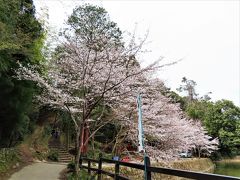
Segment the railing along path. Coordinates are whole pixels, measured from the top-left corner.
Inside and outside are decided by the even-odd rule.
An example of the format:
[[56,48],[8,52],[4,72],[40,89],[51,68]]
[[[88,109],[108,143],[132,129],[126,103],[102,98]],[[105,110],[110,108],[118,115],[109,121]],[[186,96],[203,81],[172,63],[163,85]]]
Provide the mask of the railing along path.
[[[100,154],[98,160],[93,159],[85,157],[81,157],[80,160],[80,169],[87,169],[89,176],[93,170],[97,175],[97,180],[101,180],[102,176],[102,174],[109,176],[116,180],[131,180],[125,175],[120,175],[120,166],[128,167],[141,170],[143,171],[145,170],[145,166],[142,164],[124,162],[113,160],[103,158],[101,154]],[[157,173],[175,176],[186,178],[201,180],[240,180],[240,178],[228,176],[205,173],[196,172],[183,170],[158,167],[153,167],[150,165],[150,161],[149,157],[145,157],[146,164],[146,178],[147,180],[151,180],[152,178],[152,173]],[[103,163],[107,163],[114,164],[115,172],[113,173],[102,169],[102,167]],[[91,163],[97,163],[98,167],[96,168],[91,166]],[[84,161],[87,162],[87,166],[82,164]]]

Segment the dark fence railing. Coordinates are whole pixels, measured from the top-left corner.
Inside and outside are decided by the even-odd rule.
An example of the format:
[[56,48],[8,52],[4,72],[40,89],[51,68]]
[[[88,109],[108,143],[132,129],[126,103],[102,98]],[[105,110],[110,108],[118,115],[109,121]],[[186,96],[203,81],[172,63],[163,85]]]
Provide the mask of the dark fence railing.
[[[98,160],[92,159],[85,157],[81,157],[80,160],[80,169],[87,169],[89,175],[91,175],[91,172],[95,172],[96,175],[97,173],[98,180],[101,180],[102,174],[109,176],[116,180],[131,180],[125,175],[120,175],[120,166],[123,166],[141,170],[143,171],[145,170],[145,166],[141,164],[123,162],[119,161],[102,158],[101,154]],[[155,167],[151,167],[149,157],[145,157],[146,163],[146,169],[147,173],[146,174],[146,178],[147,180],[151,180],[152,173],[157,173],[175,176],[186,178],[201,180],[240,180],[240,178],[228,176],[219,175],[206,173],[202,173],[190,171],[176,169],[164,168]],[[105,170],[102,169],[103,162],[104,163],[109,163],[114,165],[115,172],[109,172]],[[90,163],[95,163],[99,164],[97,168],[92,167]],[[84,165],[83,162],[87,162],[87,165]]]

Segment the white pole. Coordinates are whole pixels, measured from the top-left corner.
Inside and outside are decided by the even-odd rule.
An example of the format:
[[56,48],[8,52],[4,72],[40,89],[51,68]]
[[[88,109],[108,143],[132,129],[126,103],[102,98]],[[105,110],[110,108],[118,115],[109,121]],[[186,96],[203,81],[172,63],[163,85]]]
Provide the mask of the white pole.
[[137,98],[138,114],[138,136],[139,142],[138,151],[140,152],[144,151],[144,139],[143,135],[144,131],[143,133],[142,119],[142,115],[141,102],[141,97],[139,93]]

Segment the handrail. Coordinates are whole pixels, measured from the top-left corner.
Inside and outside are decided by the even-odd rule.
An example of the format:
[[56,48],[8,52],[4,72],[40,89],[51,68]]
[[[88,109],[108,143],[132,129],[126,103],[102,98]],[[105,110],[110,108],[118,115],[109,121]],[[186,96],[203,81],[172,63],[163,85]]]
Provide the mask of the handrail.
[[207,173],[202,173],[191,171],[176,169],[164,168],[152,167],[148,167],[148,170],[154,173],[158,173],[170,175],[182,177],[187,178],[202,180],[206,179],[209,180],[234,180],[238,179],[239,180],[240,178],[233,177],[229,176],[219,175]]
[[[120,166],[123,166],[138,169],[144,171],[144,165],[135,163],[122,162],[120,161],[103,158],[101,154],[99,156],[99,160],[97,160],[85,157],[80,157],[80,168],[87,169],[90,176],[91,172],[92,171],[93,171],[97,172],[98,176],[98,180],[101,180],[102,176],[100,175],[104,174],[111,177],[116,180],[130,180],[130,179],[124,176],[119,174],[120,168]],[[176,169],[165,168],[159,167],[153,167],[150,165],[150,161],[149,157],[145,157],[148,162],[149,166],[147,166],[147,180],[151,180],[151,173],[155,173],[164,174],[181,177],[186,178],[201,180],[206,180],[204,179],[211,180],[240,180],[240,178],[229,176],[219,175],[207,173],[203,173],[191,171]],[[113,173],[102,169],[102,164],[103,162],[113,164],[115,165],[115,172]],[[96,163],[98,163],[98,168],[95,168],[91,167],[91,162]],[[82,164],[83,161],[87,161],[88,165],[87,166],[83,165]]]
[[120,165],[133,168],[137,169],[144,170],[144,165],[135,163],[130,163],[119,161],[113,160],[102,158],[102,161],[108,163],[113,163],[111,164],[119,163],[119,165]]

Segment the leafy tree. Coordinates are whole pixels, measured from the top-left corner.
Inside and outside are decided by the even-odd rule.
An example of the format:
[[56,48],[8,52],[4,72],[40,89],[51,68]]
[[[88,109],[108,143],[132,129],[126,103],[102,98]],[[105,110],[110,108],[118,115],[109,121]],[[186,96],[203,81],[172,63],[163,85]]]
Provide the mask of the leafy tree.
[[219,137],[221,148],[221,152],[224,153],[224,152],[230,154],[230,155],[236,153],[236,151],[239,145],[240,141],[239,133],[240,119],[240,108],[234,105],[231,101],[225,100],[220,100],[222,101],[218,101],[213,105],[211,105],[208,109],[204,118],[204,123],[208,131],[211,135],[215,137]]
[[0,92],[0,136],[1,142],[0,146],[13,146],[16,140],[21,140],[28,130],[28,127],[30,122],[29,117],[32,107],[32,97],[34,93],[34,85],[30,82],[21,82],[12,78],[13,70],[18,67],[17,62],[20,62],[24,64],[38,64],[44,59],[41,55],[41,49],[43,45],[44,35],[40,24],[36,19],[34,15],[35,11],[32,0],[0,0],[0,88],[2,89]]
[[185,77],[183,77],[182,80],[183,85],[180,86],[177,90],[180,92],[185,92],[183,91],[187,92],[187,96],[189,101],[192,102],[197,96],[198,95],[195,90],[195,86],[197,85],[195,81],[191,80],[189,80]]
[[167,97],[169,98],[172,103],[176,103],[180,104],[180,108],[184,111],[185,111],[187,104],[187,98],[185,97],[180,96],[180,95],[175,92],[170,90],[170,88],[168,88],[163,85],[162,84],[162,88],[160,90],[161,94],[162,94]]
[[186,107],[185,111],[189,117],[194,119],[196,120],[200,120],[198,119],[203,120],[205,118],[206,114],[209,110],[210,108],[213,104],[212,102],[204,100],[197,100],[193,102],[187,104]]
[[[188,93],[187,100],[183,98],[179,98],[184,102],[185,106],[181,106],[188,116],[196,120],[201,120],[204,126],[208,132],[211,136],[219,139],[220,144],[220,148],[219,150],[222,155],[233,155],[240,152],[238,151],[240,140],[239,136],[240,116],[239,111],[240,113],[239,107],[235,106],[231,101],[225,100],[218,101],[214,103],[209,100],[211,99],[209,96],[210,92],[206,94],[200,98],[193,98],[196,97],[195,88],[196,82],[195,82],[184,77],[182,81],[184,84],[180,86],[179,90],[180,92],[185,91]],[[169,96],[175,101],[179,99],[174,93],[171,93],[173,97]]]
[[211,136],[219,139],[220,147],[219,151],[224,155],[229,155],[236,154],[239,146],[240,140],[239,136],[240,116],[240,108],[234,105],[231,101],[225,100],[218,101],[214,103],[210,101],[204,100],[199,99],[187,104],[187,107],[185,111],[190,118],[197,120],[201,120],[206,129]]
[[66,38],[71,38],[71,32],[73,32],[77,35],[79,43],[81,43],[85,44],[88,48],[97,52],[103,51],[105,49],[109,47],[114,46],[118,47],[122,45],[123,44],[122,39],[122,33],[115,22],[111,21],[107,12],[104,8],[96,6],[94,6],[86,4],[82,6],[76,7],[71,15],[68,19],[67,23],[70,27],[66,29],[64,34]]

